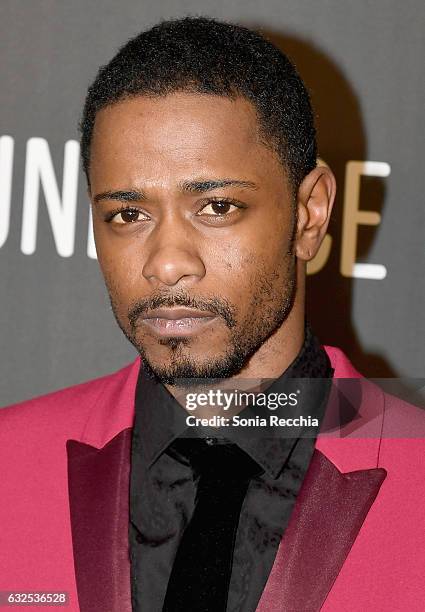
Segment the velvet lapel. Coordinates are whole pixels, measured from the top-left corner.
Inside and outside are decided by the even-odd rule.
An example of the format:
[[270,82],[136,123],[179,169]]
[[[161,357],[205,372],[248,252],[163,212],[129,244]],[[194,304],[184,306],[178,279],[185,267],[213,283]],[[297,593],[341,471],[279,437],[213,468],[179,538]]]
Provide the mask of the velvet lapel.
[[355,471],[343,474],[321,452],[316,449],[294,508],[290,522],[279,547],[275,562],[256,612],[281,612],[292,610],[313,612],[320,609],[339,572],[378,493],[386,474],[385,469],[379,468]]
[[128,556],[128,508],[131,436],[131,427],[122,431],[100,449],[75,440],[68,440],[67,444],[70,511],[75,570],[79,603],[81,612],[97,612],[104,610],[110,612],[131,612],[130,581],[130,564]]

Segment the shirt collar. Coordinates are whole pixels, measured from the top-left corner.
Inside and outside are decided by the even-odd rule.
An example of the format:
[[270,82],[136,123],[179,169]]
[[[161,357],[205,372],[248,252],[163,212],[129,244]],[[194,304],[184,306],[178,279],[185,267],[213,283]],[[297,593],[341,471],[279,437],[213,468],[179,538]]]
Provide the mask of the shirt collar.
[[[182,435],[187,429],[186,419],[187,413],[161,382],[149,376],[142,365],[140,371],[136,388],[135,402],[136,412],[133,436],[133,443],[150,467],[176,438]],[[285,388],[288,378],[332,378],[333,371],[327,354],[306,323],[304,343],[298,355],[282,375],[267,386],[263,393],[275,393]],[[300,438],[258,438],[239,435],[235,438],[231,435],[230,440],[236,443],[246,452],[268,473],[274,478],[278,476]],[[309,414],[316,416],[321,420],[326,402],[316,402],[313,398]],[[311,430],[307,437],[315,437],[317,433],[312,435]],[[242,412],[248,411],[253,409],[247,408]],[[313,393],[312,398],[317,396]]]

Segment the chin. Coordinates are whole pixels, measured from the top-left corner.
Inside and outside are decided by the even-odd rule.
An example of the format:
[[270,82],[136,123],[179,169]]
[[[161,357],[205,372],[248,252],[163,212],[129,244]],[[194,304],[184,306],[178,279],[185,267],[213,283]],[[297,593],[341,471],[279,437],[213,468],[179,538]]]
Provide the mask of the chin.
[[149,354],[140,354],[144,362],[147,373],[164,384],[186,387],[197,385],[200,379],[207,379],[211,382],[229,378],[239,373],[246,363],[246,356],[236,351],[226,354],[212,354],[205,358],[205,352],[202,356],[190,354],[175,354],[173,359],[157,360],[150,358]]

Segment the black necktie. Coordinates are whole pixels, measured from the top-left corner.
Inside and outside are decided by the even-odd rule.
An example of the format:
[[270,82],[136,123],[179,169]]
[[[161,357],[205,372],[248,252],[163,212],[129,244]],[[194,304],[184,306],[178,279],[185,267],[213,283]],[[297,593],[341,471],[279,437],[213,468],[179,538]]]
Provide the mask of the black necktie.
[[217,444],[209,445],[205,440],[193,439],[177,439],[171,446],[171,451],[179,454],[189,461],[194,471],[195,478],[199,478],[193,515],[184,532],[177,551],[166,593],[163,612],[225,612],[231,574],[234,543],[242,504],[250,481],[253,476],[260,473],[262,468],[235,444]]

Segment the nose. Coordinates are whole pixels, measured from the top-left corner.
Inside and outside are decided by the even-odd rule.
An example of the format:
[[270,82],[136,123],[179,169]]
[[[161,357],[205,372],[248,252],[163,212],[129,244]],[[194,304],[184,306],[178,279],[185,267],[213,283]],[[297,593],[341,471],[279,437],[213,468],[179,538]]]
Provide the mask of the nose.
[[177,220],[174,214],[171,219],[161,221],[150,235],[145,246],[149,255],[143,267],[143,276],[152,283],[159,285],[174,286],[183,280],[193,282],[200,280],[205,274],[205,267],[198,251],[190,229],[185,225],[184,220]]

